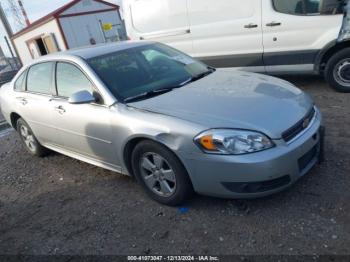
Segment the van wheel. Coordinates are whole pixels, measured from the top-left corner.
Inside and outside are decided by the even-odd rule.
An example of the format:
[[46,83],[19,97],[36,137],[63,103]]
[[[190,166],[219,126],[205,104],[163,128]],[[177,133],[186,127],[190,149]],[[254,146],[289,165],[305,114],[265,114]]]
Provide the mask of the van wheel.
[[346,93],[350,92],[350,48],[346,48],[338,52],[331,57],[327,63],[325,71],[325,76],[326,80],[330,85],[334,89],[339,92],[346,92]]
[[179,205],[190,197],[193,191],[192,184],[184,167],[176,155],[164,146],[152,141],[143,141],[138,144],[133,151],[132,156],[132,166],[135,177],[150,197],[158,202],[162,204],[173,206]]
[[40,157],[46,156],[48,154],[49,150],[44,147],[39,143],[28,124],[21,118],[19,118],[16,125],[16,128],[19,133],[20,137],[26,148],[28,152],[32,154],[33,155]]

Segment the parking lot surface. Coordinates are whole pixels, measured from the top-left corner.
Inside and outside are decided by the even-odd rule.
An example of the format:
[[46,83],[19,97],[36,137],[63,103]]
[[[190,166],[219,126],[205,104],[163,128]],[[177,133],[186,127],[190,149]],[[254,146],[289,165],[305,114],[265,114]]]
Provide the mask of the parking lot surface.
[[25,150],[15,132],[0,136],[0,254],[67,254],[71,255],[152,254],[237,254],[244,255],[267,254],[350,254],[350,94],[337,93],[330,89],[320,77],[284,77],[311,95],[323,113],[326,127],[325,161],[321,166],[317,166],[294,186],[287,191],[262,199],[245,201],[227,200],[198,196],[184,204],[182,209],[163,206],[149,199],[133,179],[54,153],[41,159],[30,156]]
[[0,123],[4,121],[5,121],[5,120],[0,110]]

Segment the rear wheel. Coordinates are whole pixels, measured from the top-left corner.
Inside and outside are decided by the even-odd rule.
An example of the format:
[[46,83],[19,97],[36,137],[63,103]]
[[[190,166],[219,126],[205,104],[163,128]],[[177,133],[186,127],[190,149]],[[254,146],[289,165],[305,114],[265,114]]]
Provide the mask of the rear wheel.
[[170,150],[163,146],[152,141],[143,141],[136,146],[132,154],[132,165],[135,177],[151,198],[163,204],[174,206],[174,205],[178,205],[190,197],[193,191],[191,182],[187,173],[184,167],[177,157]]
[[338,52],[331,57],[327,63],[325,71],[325,77],[327,81],[330,85],[333,88],[337,91],[342,92],[350,92],[350,48],[346,48]]
[[19,118],[16,126],[18,131],[20,135],[20,137],[24,144],[28,152],[29,152],[33,155],[40,157],[42,157],[48,154],[49,150],[44,147],[39,143],[28,124],[21,118]]

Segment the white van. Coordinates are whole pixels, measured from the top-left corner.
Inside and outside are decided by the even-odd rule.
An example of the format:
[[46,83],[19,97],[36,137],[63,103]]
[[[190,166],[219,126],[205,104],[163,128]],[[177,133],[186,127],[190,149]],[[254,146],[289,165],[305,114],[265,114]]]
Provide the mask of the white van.
[[328,82],[338,91],[350,92],[350,41],[337,41],[342,25],[345,0],[200,0],[124,0],[123,4],[126,27],[130,39],[141,39],[159,41],[170,45],[197,58],[214,67],[229,68],[243,68],[247,70],[272,74],[309,73],[324,74]]

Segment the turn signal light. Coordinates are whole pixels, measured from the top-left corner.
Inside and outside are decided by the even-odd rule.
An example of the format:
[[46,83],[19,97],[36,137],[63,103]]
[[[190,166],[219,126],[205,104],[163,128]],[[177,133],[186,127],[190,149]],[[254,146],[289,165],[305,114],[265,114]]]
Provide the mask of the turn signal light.
[[216,150],[216,148],[213,142],[213,138],[212,135],[209,135],[201,137],[199,143],[200,141],[200,143],[206,150],[210,150],[211,151]]

